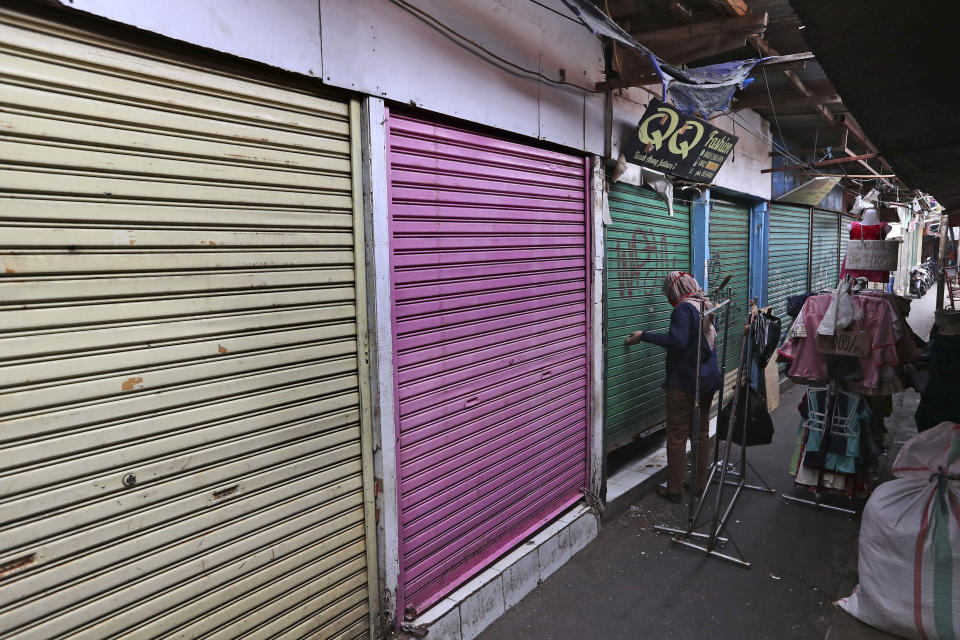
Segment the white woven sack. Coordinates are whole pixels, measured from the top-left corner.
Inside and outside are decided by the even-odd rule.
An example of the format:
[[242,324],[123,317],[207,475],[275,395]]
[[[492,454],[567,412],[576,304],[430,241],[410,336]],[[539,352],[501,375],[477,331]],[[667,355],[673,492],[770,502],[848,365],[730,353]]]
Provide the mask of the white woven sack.
[[840,607],[867,624],[904,637],[933,640],[960,640],[960,481],[945,480],[939,470],[952,475],[960,474],[960,424],[943,423],[918,435],[905,444],[894,465],[894,474],[899,477],[878,487],[868,501],[863,513],[859,543],[859,584],[850,596],[836,602]]

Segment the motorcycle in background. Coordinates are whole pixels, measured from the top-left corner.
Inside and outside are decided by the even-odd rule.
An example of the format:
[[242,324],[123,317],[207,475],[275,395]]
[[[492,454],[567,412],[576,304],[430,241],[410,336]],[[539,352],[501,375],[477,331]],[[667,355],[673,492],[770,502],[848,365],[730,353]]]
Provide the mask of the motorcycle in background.
[[921,299],[925,294],[928,288],[927,279],[927,271],[922,265],[916,265],[910,269],[910,282],[909,291],[910,295]]

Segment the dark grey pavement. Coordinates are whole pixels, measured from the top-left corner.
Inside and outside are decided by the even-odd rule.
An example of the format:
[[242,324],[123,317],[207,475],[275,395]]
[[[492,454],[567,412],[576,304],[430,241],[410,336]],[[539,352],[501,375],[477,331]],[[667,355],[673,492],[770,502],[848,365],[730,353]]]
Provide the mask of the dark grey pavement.
[[[857,549],[859,519],[784,502],[780,497],[751,492],[743,494],[730,521],[729,534],[753,566],[746,570],[672,543],[668,537],[654,533],[652,526],[661,523],[677,525],[685,518],[684,506],[670,504],[649,491],[620,515],[603,524],[599,537],[479,636],[483,640],[645,639],[828,638],[832,640],[889,638],[894,637],[864,625],[833,605],[834,600],[849,594],[857,582]],[[802,389],[794,387],[783,394],[780,408],[773,413],[776,431],[773,445],[749,449],[749,459],[766,481],[780,492],[810,496],[794,486],[787,471],[794,444],[799,418],[796,409]],[[894,415],[887,419],[891,450],[887,467],[903,442],[916,433],[912,417],[920,396],[910,390],[894,398]],[[932,293],[913,304],[910,321],[920,336],[926,338],[933,320]],[[826,502],[862,507],[863,502],[832,496]]]

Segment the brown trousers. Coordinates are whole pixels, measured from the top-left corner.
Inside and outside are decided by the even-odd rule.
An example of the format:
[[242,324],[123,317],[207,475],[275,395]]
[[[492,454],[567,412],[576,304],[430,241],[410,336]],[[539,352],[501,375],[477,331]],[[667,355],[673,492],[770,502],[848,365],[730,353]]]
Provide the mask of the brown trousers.
[[[666,429],[668,473],[667,488],[668,493],[675,494],[681,493],[685,466],[687,440],[690,436],[694,401],[693,395],[668,386],[665,390],[666,404]],[[710,410],[714,391],[700,396],[700,417],[699,444],[697,464],[698,474],[698,490],[702,490],[706,485],[709,454],[709,430]]]

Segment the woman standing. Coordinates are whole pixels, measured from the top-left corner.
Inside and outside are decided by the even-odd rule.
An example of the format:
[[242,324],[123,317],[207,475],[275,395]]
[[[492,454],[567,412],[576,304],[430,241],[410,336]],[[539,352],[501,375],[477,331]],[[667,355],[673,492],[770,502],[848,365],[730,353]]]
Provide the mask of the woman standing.
[[666,489],[658,488],[658,494],[673,502],[680,502],[682,489],[687,439],[691,434],[696,377],[697,349],[700,348],[700,416],[698,457],[697,461],[698,493],[702,492],[706,484],[709,453],[709,417],[713,396],[722,384],[715,348],[716,332],[712,322],[705,322],[701,331],[701,314],[713,306],[692,275],[675,270],[664,279],[662,291],[674,308],[668,334],[646,331],[635,331],[625,340],[628,345],[647,342],[667,349],[665,391],[666,407],[667,465],[668,478]]

